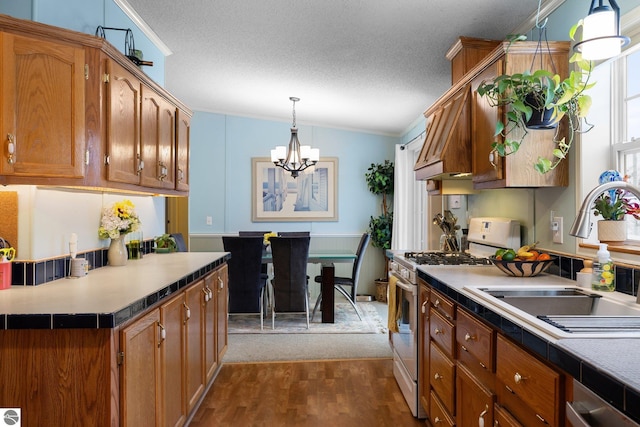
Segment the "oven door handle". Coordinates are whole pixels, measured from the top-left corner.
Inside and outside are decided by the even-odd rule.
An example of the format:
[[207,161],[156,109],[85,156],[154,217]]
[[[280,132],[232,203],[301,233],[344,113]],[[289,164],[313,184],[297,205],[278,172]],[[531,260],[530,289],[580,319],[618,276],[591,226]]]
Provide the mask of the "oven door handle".
[[396,276],[397,280],[396,285],[397,286],[413,294],[417,294],[417,286],[411,284],[403,281],[402,279]]

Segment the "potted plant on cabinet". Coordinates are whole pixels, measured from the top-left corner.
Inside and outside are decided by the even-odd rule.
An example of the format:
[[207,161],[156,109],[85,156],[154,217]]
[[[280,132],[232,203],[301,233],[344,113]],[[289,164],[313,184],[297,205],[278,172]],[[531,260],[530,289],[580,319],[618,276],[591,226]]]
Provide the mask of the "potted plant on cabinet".
[[378,288],[378,301],[384,295],[386,299],[386,287],[388,280],[388,264],[385,250],[390,249],[391,245],[393,218],[393,214],[386,196],[393,194],[394,188],[394,163],[386,159],[384,163],[374,164],[372,163],[365,175],[368,188],[374,195],[382,195],[382,212],[378,217],[371,216],[369,223],[369,231],[371,235],[372,246],[382,249],[385,263],[385,276],[376,281]]
[[[547,173],[556,167],[567,155],[574,140],[575,133],[581,131],[581,125],[591,106],[591,97],[585,92],[596,84],[590,81],[592,63],[582,59],[581,53],[576,53],[568,60],[578,68],[570,72],[568,77],[563,79],[560,75],[545,69],[527,70],[521,73],[500,75],[489,81],[482,82],[477,89],[478,94],[488,100],[490,106],[506,108],[506,119],[497,121],[492,147],[501,157],[517,152],[529,129],[557,129],[554,138],[555,147],[551,158],[539,156],[533,167],[540,173]],[[509,45],[506,50],[505,61],[507,61],[509,48],[513,43],[527,39],[522,34],[508,37]],[[567,121],[567,136],[563,137],[558,124],[565,116]],[[546,119],[546,122],[538,122],[532,125],[526,124],[532,119]],[[570,30],[570,36],[573,40],[578,24]]]

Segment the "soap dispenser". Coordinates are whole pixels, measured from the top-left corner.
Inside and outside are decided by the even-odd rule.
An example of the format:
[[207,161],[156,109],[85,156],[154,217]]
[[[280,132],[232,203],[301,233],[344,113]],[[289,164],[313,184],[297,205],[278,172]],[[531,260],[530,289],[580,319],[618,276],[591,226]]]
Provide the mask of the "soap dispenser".
[[600,243],[596,258],[593,262],[592,283],[592,289],[599,291],[615,291],[615,275],[613,263],[610,257],[610,253],[607,249],[607,244]]

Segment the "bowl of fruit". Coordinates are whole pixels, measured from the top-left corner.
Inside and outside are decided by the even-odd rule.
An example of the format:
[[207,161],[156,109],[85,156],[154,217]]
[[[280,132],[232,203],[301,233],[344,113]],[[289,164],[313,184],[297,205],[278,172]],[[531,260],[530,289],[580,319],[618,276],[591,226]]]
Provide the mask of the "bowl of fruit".
[[557,259],[557,257],[552,256],[547,253],[540,252],[535,250],[535,244],[521,246],[518,250],[510,249],[498,249],[494,255],[489,257],[490,261],[503,272],[509,276],[518,277],[534,277],[547,270]]

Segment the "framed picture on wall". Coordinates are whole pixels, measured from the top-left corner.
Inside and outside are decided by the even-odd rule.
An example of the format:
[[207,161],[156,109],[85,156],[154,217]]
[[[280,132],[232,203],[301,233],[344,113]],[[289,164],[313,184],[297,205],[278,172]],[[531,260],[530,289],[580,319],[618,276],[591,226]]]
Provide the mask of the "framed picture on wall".
[[299,221],[303,222],[316,221],[338,221],[337,194],[338,158],[321,158],[317,164],[299,173],[298,178],[293,178],[290,173],[281,168],[274,165],[269,158],[252,158],[252,222],[267,222],[280,221],[284,222]]

